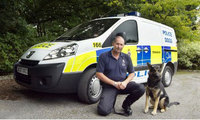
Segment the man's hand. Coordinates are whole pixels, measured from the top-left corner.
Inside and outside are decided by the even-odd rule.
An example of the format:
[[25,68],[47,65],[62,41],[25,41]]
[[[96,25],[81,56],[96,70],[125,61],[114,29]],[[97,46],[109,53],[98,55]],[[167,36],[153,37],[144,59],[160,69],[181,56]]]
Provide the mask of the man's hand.
[[114,88],[115,86],[118,90],[122,89],[120,87],[121,82],[114,82]]
[[128,83],[134,78],[135,74],[133,73],[132,73],[128,75],[127,79],[122,82],[121,82],[119,86],[121,90],[124,90],[127,86]]
[[126,88],[127,84],[128,83],[124,81],[122,82],[121,82],[119,86],[120,88],[120,89],[124,90]]
[[122,82],[114,82],[114,85],[113,86],[117,88],[119,91],[120,89],[123,90],[126,88],[127,84],[128,83],[124,81]]

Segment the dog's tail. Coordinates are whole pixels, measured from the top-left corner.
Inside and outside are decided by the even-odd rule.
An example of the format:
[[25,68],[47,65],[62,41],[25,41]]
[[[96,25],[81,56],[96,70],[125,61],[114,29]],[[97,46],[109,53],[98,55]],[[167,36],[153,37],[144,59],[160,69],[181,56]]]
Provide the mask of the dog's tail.
[[177,102],[172,102],[168,104],[167,107],[171,107],[173,105],[179,105],[181,103]]

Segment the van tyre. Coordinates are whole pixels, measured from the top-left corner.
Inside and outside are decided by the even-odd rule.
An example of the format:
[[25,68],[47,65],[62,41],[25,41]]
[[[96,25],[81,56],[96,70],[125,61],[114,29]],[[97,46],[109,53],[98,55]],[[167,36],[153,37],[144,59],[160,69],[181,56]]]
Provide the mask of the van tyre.
[[81,100],[83,102],[90,104],[98,102],[98,101],[100,98],[102,91],[102,87],[100,83],[100,81],[96,76],[96,68],[91,68],[87,70],[83,73],[83,75],[80,80],[78,87],[78,94],[79,100]]
[[170,86],[170,85],[172,81],[173,71],[170,66],[166,66],[163,72],[162,81],[164,86],[166,87]]

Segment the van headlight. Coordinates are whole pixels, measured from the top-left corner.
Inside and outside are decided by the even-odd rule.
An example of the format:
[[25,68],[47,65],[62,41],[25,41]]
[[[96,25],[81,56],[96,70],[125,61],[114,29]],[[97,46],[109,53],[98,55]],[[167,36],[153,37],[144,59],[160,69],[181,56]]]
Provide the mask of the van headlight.
[[75,55],[77,50],[78,46],[77,44],[72,44],[70,45],[56,49],[50,52],[43,60],[48,60],[58,58],[65,57],[73,55]]

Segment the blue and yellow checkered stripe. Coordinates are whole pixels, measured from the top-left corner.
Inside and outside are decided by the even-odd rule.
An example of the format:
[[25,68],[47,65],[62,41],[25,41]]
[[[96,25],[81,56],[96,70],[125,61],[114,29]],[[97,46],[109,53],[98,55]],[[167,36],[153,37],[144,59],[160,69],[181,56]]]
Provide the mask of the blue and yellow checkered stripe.
[[[158,64],[172,62],[177,62],[177,47],[163,46],[156,46],[140,45],[136,46],[130,45],[126,45],[123,49],[122,53],[123,52],[130,55],[132,62],[134,66],[146,66],[147,61],[148,62],[152,64]],[[98,62],[98,57],[99,57],[101,53],[111,50],[111,48],[103,48],[103,49],[92,51],[79,55],[68,60],[64,72],[77,72],[84,71],[89,65],[94,64]]]
[[69,59],[65,67],[64,71],[65,73],[70,72],[81,72],[85,70],[89,65],[97,63],[98,59],[98,57],[99,57],[101,53],[111,50],[111,48],[105,48],[107,49],[102,49],[88,52],[77,56],[75,58],[73,57]]

